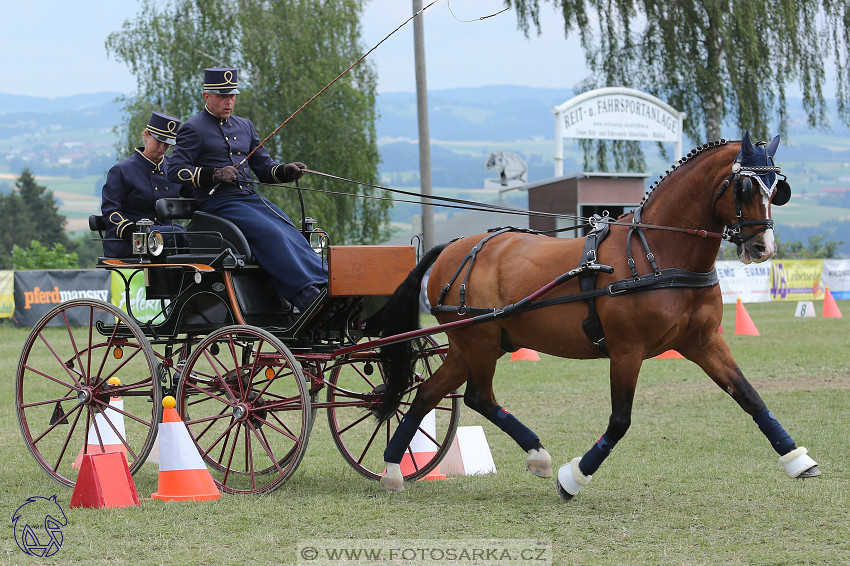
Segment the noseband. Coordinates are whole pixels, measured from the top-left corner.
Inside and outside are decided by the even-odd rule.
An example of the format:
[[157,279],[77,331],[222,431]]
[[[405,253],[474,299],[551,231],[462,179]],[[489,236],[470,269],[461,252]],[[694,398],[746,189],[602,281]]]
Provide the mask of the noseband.
[[[742,204],[749,204],[753,199],[758,188],[758,181],[754,183],[752,177],[769,173],[779,174],[781,168],[775,165],[755,166],[742,166],[740,153],[732,165],[732,172],[719,189],[715,201],[715,207],[730,184],[734,184],[734,197],[737,221],[733,224],[726,224],[722,238],[735,244],[741,246],[759,234],[773,228],[774,221],[769,218],[761,220],[743,220]],[[741,235],[742,229],[751,226],[761,226],[757,229],[745,237]],[[773,163],[772,159],[765,148],[765,154],[768,163]]]

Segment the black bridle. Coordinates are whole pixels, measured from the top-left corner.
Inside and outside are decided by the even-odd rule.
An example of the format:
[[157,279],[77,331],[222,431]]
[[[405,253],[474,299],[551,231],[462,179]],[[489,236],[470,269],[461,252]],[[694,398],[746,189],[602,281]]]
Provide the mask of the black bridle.
[[[740,247],[759,234],[773,228],[774,222],[770,217],[760,220],[743,220],[742,205],[751,203],[758,188],[754,184],[752,177],[773,173],[780,175],[781,168],[773,164],[773,160],[765,147],[765,155],[768,165],[758,166],[742,166],[740,153],[732,165],[732,172],[719,189],[715,201],[715,207],[730,184],[734,186],[734,198],[736,213],[736,222],[725,226],[722,238],[735,244]],[[772,204],[783,206],[790,198],[790,187],[784,177],[777,181]],[[760,228],[742,237],[742,229],[752,226],[759,226]]]

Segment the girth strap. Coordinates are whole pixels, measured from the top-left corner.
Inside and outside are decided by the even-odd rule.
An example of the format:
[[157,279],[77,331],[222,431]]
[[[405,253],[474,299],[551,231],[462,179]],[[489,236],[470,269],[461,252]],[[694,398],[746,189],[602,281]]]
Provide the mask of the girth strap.
[[[580,267],[596,264],[598,256],[598,248],[600,244],[608,235],[611,226],[601,217],[594,214],[593,228],[587,235],[585,239],[585,248]],[[607,357],[609,355],[605,341],[604,331],[596,307],[595,294],[586,299],[588,310],[588,317],[583,323],[583,330],[598,351]],[[586,293],[595,289],[599,270],[585,270],[578,276],[582,292]]]

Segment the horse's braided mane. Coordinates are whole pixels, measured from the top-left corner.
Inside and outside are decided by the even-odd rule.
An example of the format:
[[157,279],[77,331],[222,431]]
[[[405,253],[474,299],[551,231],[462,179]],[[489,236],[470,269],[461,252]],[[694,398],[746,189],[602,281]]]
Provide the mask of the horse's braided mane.
[[640,204],[642,206],[644,205],[652,193],[665,178],[678,168],[684,165],[705,151],[712,148],[725,145],[729,142],[725,139],[718,140],[706,143],[693,149],[684,157],[678,160],[678,162],[674,164],[670,170],[665,171],[664,175],[659,176],[659,179],[651,184],[648,191],[645,194]]

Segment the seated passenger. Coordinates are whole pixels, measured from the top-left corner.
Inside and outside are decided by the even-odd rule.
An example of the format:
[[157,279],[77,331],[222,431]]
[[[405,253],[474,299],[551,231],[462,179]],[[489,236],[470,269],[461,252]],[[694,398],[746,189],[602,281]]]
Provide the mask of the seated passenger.
[[169,181],[167,176],[168,160],[164,155],[175,142],[176,133],[182,123],[177,119],[154,111],[141,135],[145,146],[135,148],[134,154],[110,168],[102,193],[101,213],[107,227],[103,245],[104,255],[108,257],[132,257],[132,235],[136,228],[136,222],[144,218],[155,222],[151,228],[164,233],[166,247],[174,243],[169,233],[185,231],[184,227],[169,220],[156,220],[155,201],[166,197],[191,196],[191,191],[184,190],[181,184]]
[[281,209],[257,193],[251,178],[251,170],[262,183],[285,183],[300,178],[306,170],[306,165],[296,162],[285,164],[273,161],[265,147],[259,147],[244,164],[243,159],[261,144],[251,120],[232,115],[237,93],[237,70],[229,68],[205,68],[202,96],[206,104],[200,113],[188,120],[179,130],[168,173],[169,179],[193,187],[199,210],[226,218],[235,224],[244,234],[258,263],[268,272],[279,295],[303,311],[311,304],[327,283],[328,277],[324,264],[292,221]]

